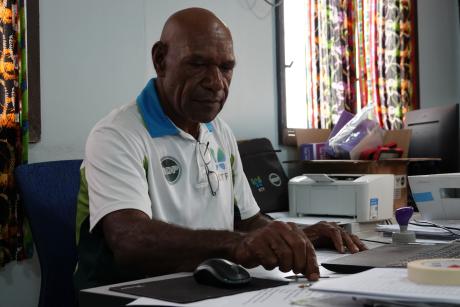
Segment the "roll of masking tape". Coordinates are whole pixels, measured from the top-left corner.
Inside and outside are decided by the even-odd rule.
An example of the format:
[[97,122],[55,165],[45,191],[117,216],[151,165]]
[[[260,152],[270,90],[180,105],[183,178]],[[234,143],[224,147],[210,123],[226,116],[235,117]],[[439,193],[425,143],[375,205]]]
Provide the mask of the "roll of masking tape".
[[460,259],[454,258],[450,258],[448,259],[434,259],[418,260],[409,262],[407,266],[408,270],[408,279],[414,282],[422,284],[443,285],[460,286]]

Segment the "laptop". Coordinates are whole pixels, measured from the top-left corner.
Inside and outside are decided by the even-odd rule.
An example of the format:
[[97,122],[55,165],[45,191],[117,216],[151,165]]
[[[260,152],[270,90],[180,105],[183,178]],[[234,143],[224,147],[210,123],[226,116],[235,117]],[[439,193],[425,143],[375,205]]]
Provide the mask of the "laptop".
[[456,241],[449,243],[423,244],[388,244],[372,249],[326,261],[320,264],[325,268],[334,272],[348,274],[361,272],[373,268],[383,268],[387,267],[398,268],[405,268],[410,261],[422,259],[447,258],[460,258],[460,242]]

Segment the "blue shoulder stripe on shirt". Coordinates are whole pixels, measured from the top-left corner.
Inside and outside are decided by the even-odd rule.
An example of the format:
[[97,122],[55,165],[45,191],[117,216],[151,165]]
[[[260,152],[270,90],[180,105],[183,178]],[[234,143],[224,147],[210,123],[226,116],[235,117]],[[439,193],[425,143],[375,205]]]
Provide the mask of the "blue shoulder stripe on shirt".
[[[148,131],[151,137],[160,137],[170,135],[175,135],[179,134],[179,130],[164,112],[160,103],[156,90],[154,78],[152,78],[147,84],[136,100],[138,106],[142,117],[146,125]],[[211,122],[205,124],[209,132],[213,132],[215,130]]]
[[213,127],[212,123],[208,122],[210,123],[207,123],[205,124],[209,132],[213,132],[214,131],[214,127]]
[[138,106],[142,117],[146,125],[148,131],[151,137],[160,137],[168,135],[175,135],[179,134],[179,130],[166,115],[163,110],[158,97],[155,86],[153,77],[147,84],[143,90],[139,95],[136,100]]

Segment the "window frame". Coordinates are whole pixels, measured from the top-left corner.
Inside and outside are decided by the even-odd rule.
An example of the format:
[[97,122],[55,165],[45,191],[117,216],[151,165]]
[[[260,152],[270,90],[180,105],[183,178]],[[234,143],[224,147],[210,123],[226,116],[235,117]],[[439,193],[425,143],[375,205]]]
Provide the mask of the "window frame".
[[284,3],[275,7],[275,28],[276,50],[276,60],[277,82],[278,108],[278,127],[279,143],[283,145],[292,146],[297,146],[296,142],[295,129],[291,129],[287,127],[286,108],[285,70],[286,66],[285,60],[284,22]]
[[28,101],[29,137],[29,143],[36,143],[40,141],[41,135],[41,106],[40,71],[40,45],[39,12],[39,0],[25,0],[26,8],[26,39],[27,61],[27,79]]

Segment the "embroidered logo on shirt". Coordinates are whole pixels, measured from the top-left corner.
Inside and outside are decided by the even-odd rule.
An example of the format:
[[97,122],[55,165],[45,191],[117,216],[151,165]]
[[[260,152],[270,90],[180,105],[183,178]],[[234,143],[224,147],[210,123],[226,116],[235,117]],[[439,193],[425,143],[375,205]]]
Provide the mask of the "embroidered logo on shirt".
[[211,150],[211,155],[214,161],[216,166],[216,170],[222,169],[220,170],[225,170],[226,168],[225,164],[226,158],[224,151],[220,148],[218,148],[217,152],[217,156],[216,153],[211,147],[210,152]]
[[161,163],[163,170],[164,175],[167,181],[172,184],[176,183],[179,179],[181,175],[181,166],[178,161],[171,157],[167,156],[161,159]]

